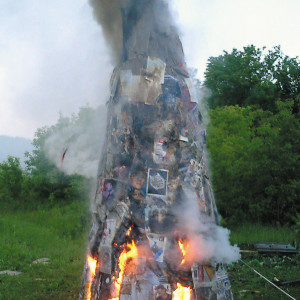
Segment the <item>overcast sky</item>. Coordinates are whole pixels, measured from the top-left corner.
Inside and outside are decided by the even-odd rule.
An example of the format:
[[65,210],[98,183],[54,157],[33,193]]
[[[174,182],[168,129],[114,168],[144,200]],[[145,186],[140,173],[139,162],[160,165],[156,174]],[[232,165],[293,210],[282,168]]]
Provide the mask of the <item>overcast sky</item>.
[[[108,83],[112,69],[108,51],[101,33],[101,29],[93,19],[91,10],[86,0],[0,0],[0,134],[32,138],[37,128],[55,123],[60,112],[66,115],[77,112],[79,107],[88,103],[93,106],[104,103],[108,94]],[[188,65],[199,69],[198,76],[202,79],[208,57],[220,55],[223,49],[230,51],[233,47],[240,48],[249,44],[271,47],[280,44],[287,55],[294,57],[300,54],[300,23],[299,19],[300,1],[295,0],[174,0],[177,21],[180,27]]]

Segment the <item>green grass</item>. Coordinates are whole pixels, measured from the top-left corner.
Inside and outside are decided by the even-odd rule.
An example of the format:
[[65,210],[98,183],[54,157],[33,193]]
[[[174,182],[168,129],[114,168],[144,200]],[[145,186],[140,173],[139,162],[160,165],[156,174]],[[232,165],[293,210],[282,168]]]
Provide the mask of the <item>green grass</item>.
[[249,246],[259,242],[268,242],[287,243],[294,244],[297,238],[295,230],[287,227],[255,224],[243,224],[240,226],[238,226],[231,229],[231,242],[234,244],[243,245],[247,245]]
[[[21,275],[12,277],[5,275],[0,275],[0,299],[77,299],[84,262],[86,243],[87,242],[85,209],[83,205],[77,204],[73,204],[66,207],[54,208],[49,211],[40,210],[31,212],[0,212],[0,270],[10,270],[23,272]],[[33,260],[46,257],[51,259],[48,265],[30,265]]]
[[[81,278],[84,262],[87,238],[87,232],[89,228],[89,216],[85,205],[78,203],[74,203],[63,207],[55,207],[49,210],[37,210],[29,212],[20,211],[12,212],[0,211],[0,270],[22,271],[21,275],[12,277],[5,275],[0,275],[0,299],[78,299]],[[235,299],[286,299],[281,293],[272,287],[240,262],[228,266],[229,275]],[[231,229],[231,242],[237,244],[243,249],[253,249],[253,244],[257,242],[276,242],[293,243],[296,238],[296,232],[286,227],[277,227],[248,224]],[[243,260],[272,281],[275,276],[281,280],[300,278],[299,255],[292,257],[259,255],[260,254],[243,254]],[[282,287],[293,296],[300,299],[299,287],[295,286]],[[33,260],[45,257],[52,259],[48,265],[30,265]]]

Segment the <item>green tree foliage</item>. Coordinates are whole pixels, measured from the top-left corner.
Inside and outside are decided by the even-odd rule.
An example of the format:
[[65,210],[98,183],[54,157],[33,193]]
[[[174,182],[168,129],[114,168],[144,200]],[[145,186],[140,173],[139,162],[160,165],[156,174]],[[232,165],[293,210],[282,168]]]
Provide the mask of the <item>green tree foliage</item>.
[[283,54],[279,46],[267,51],[251,45],[240,50],[233,49],[231,53],[224,51],[222,55],[210,58],[207,65],[205,85],[211,92],[207,100],[211,109],[210,114],[211,122],[208,129],[208,145],[210,153],[214,187],[221,213],[229,222],[236,223],[241,220],[256,221],[264,223],[295,223],[299,206],[296,201],[299,196],[299,137],[299,106],[300,84],[300,66],[298,57],[291,58]]
[[[45,142],[50,136],[63,129],[71,125],[81,126],[86,123],[89,118],[95,113],[95,110],[89,107],[82,107],[77,115],[72,115],[71,118],[65,117],[61,115],[60,116],[56,124],[50,127],[44,127],[37,130],[33,142],[34,150],[30,153],[26,153],[27,160],[26,161],[26,168],[31,177],[31,184],[33,185],[33,189],[40,200],[46,202],[46,203],[69,202],[86,197],[90,186],[90,181],[82,176],[76,174],[72,175],[67,175],[61,171],[46,157],[45,148]],[[76,134],[72,137],[76,140]]]
[[299,209],[297,202],[299,195],[299,145],[300,135],[299,120],[297,115],[293,114],[294,100],[276,101],[276,107],[274,112],[264,110],[253,107],[228,106],[216,108],[210,112],[211,122],[208,129],[208,145],[211,156],[211,160],[214,188],[220,211],[228,222],[236,223],[242,220],[270,223],[278,222],[283,223],[295,221],[296,213]]
[[[65,204],[87,198],[91,181],[77,174],[71,175],[66,175],[47,159],[45,152],[45,141],[54,133],[72,124],[78,126],[82,126],[96,111],[88,107],[80,109],[79,115],[74,115],[70,118],[60,116],[58,122],[54,125],[50,127],[44,127],[37,130],[33,141],[34,151],[25,153],[27,159],[25,162],[26,166],[26,170],[22,169],[18,158],[10,157],[4,162],[0,164],[0,205],[2,208],[15,209],[19,208],[26,209],[36,208],[37,206],[49,207],[59,203]],[[76,135],[72,137],[76,140]]]
[[46,158],[44,147],[46,139],[54,132],[56,128],[60,128],[64,123],[64,119],[61,117],[56,125],[50,127],[44,127],[37,130],[35,137],[33,141],[33,145],[35,149],[30,153],[25,154],[27,158],[26,162],[26,168],[31,176],[31,183],[36,195],[34,195],[40,199],[39,201],[52,202],[55,198],[57,202],[58,199],[63,200],[67,198],[66,191],[67,191],[71,181],[71,176],[66,175],[62,172],[52,163]]
[[294,105],[293,109],[297,112],[299,103],[296,99],[300,92],[300,66],[298,58],[291,58],[283,54],[279,45],[266,53],[265,48],[260,49],[252,45],[244,48],[240,51],[234,48],[231,53],[224,51],[223,55],[209,58],[207,68],[205,74],[205,86],[211,90],[211,95],[208,100],[209,106],[214,109],[219,106],[232,105],[239,105],[243,106],[252,105],[259,105],[261,108],[273,111],[276,111],[276,101],[280,99],[283,101],[290,99],[294,100]]
[[22,190],[23,174],[20,164],[19,159],[14,157],[8,157],[7,161],[0,163],[0,201],[7,204],[10,203],[18,202],[20,198]]

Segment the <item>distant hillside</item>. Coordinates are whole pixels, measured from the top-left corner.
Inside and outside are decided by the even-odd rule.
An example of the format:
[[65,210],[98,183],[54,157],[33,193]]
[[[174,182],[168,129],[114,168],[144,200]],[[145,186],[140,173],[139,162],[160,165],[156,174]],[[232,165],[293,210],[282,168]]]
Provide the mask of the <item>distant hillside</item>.
[[19,137],[15,137],[0,135],[0,162],[6,160],[8,156],[14,156],[20,158],[21,162],[23,162],[25,158],[24,155],[25,151],[29,151],[29,152],[33,150],[33,146],[31,144],[32,141],[28,139]]

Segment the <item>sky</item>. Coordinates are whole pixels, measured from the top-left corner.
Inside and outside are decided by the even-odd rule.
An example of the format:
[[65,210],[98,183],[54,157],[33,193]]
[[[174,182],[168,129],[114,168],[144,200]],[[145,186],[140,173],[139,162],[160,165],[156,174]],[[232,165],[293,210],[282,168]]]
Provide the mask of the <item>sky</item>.
[[[113,68],[109,52],[99,26],[94,20],[87,0],[0,0],[0,135],[6,135],[32,138],[37,128],[54,124],[61,112],[67,116],[77,112],[80,107],[88,104],[95,107],[106,102],[109,92],[109,79]],[[280,44],[284,53],[292,57],[300,55],[300,23],[298,15],[300,8],[300,1],[292,0],[173,0],[173,11],[180,30],[188,65],[198,69],[198,76],[202,81],[208,57],[221,55],[223,50],[231,51],[234,47],[240,49],[244,46],[253,44],[259,47],[265,46],[269,48]]]

